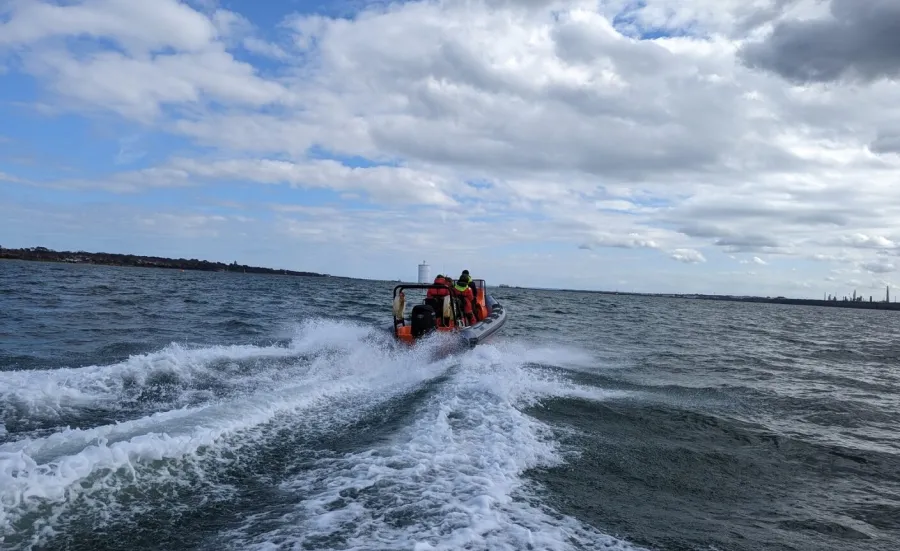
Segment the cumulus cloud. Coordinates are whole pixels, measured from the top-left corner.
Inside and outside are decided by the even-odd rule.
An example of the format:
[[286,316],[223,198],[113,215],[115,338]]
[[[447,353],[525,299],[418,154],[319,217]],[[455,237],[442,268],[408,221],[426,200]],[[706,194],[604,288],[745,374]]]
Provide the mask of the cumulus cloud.
[[677,249],[672,252],[670,256],[676,260],[686,263],[699,263],[706,262],[705,257],[698,251],[690,249]]
[[[165,106],[179,104],[198,104],[214,101],[256,107],[287,101],[290,95],[281,84],[260,78],[251,64],[237,61],[221,41],[243,25],[244,19],[239,15],[219,10],[209,17],[173,0],[137,4],[126,0],[87,0],[81,3],[58,5],[36,0],[14,3],[8,21],[0,25],[0,46],[22,52],[24,64],[30,72],[46,80],[55,91],[78,107],[111,109],[124,116],[146,122],[158,117]],[[111,40],[121,49],[95,50],[85,55],[75,49],[63,46],[65,40],[87,36],[96,39]]]
[[[13,1],[0,19],[0,59],[15,59],[8,74],[29,73],[42,88],[41,99],[57,113],[74,112],[103,120],[110,115],[137,127],[142,137],[158,132],[178,140],[165,156],[139,154],[145,148],[124,148],[120,161],[140,164],[127,171],[110,165],[102,176],[66,173],[26,181],[50,189],[164,194],[187,187],[214,195],[226,186],[252,184],[262,195],[277,186],[297,193],[332,192],[328,211],[303,211],[310,205],[292,204],[274,212],[282,238],[318,244],[348,234],[347,243],[366,244],[370,251],[387,250],[404,241],[425,251],[441,243],[440,223],[497,247],[550,243],[569,251],[568,266],[590,269],[603,265],[603,254],[655,255],[681,270],[708,270],[717,254],[744,255],[766,275],[795,260],[818,260],[805,276],[818,281],[831,266],[871,267],[873,250],[894,252],[900,239],[900,194],[895,185],[900,156],[896,43],[882,30],[894,20],[896,2],[857,3],[844,0],[667,0],[625,1],[502,0],[372,3],[354,18],[288,13],[276,27],[259,25],[252,11],[234,13],[213,1],[137,3],[120,0],[88,0],[59,3]],[[233,220],[202,219],[207,227],[240,232]],[[834,82],[830,87],[794,86],[806,82]],[[25,181],[6,165],[7,180]],[[376,210],[353,210],[362,202]],[[731,281],[740,276],[710,274]]]
[[633,248],[645,248],[656,249],[660,247],[658,243],[651,239],[647,239],[639,234],[634,233],[624,236],[611,235],[611,234],[598,232],[590,241],[582,244],[580,248],[590,249],[606,247]]
[[87,180],[60,180],[41,185],[64,189],[101,189],[119,192],[137,192],[153,188],[184,187],[200,185],[207,182],[246,182],[260,184],[283,184],[299,188],[321,188],[340,191],[364,192],[377,202],[388,204],[410,204],[452,207],[458,203],[445,191],[454,184],[435,174],[413,170],[405,167],[382,166],[368,167],[349,167],[333,160],[312,160],[302,163],[270,159],[237,159],[206,162],[185,158],[175,158],[166,166],[116,173],[105,179]]
[[900,154],[900,130],[894,131],[881,131],[871,145],[872,152],[880,153],[895,153]]
[[749,264],[751,263],[759,265],[768,265],[768,262],[757,256],[753,256],[752,258],[748,259],[743,259],[739,260],[739,263],[744,264]]
[[216,37],[216,28],[208,18],[179,2],[170,0],[148,3],[136,3],[126,0],[95,0],[79,3],[59,5],[39,0],[13,2],[6,22],[0,25],[0,45],[31,45],[53,37],[84,36],[114,40],[118,45],[131,52],[141,53],[160,50],[169,47],[187,51],[201,51]]
[[257,54],[270,57],[281,60],[285,60],[290,58],[289,54],[280,46],[274,43],[263,40],[257,37],[250,36],[243,40],[243,47],[249,51]]
[[880,274],[891,272],[896,270],[894,263],[883,259],[873,261],[860,263],[860,267],[871,273]]
[[765,40],[748,44],[741,53],[741,58],[751,66],[766,68],[796,83],[825,82],[840,80],[867,81],[882,78],[892,79],[900,76],[900,3],[894,0],[831,0],[829,16],[813,19],[788,19],[779,21]]
[[882,235],[870,235],[862,233],[854,233],[854,234],[842,236],[839,241],[843,244],[850,245],[856,247],[865,248],[888,249],[897,247],[897,242]]
[[352,168],[332,160],[311,161],[303,164],[267,159],[218,161],[211,163],[203,163],[188,159],[178,159],[172,165],[194,176],[215,181],[240,180],[273,184],[284,183],[300,187],[321,187],[330,189],[364,191],[376,199],[389,203],[409,203],[448,207],[457,204],[446,191],[452,184],[439,176],[403,167],[380,166],[363,168]]

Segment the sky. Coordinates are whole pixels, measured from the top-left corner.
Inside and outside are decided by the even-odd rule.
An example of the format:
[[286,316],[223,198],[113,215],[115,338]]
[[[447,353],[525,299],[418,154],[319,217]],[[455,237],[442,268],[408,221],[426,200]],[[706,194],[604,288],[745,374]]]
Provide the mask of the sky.
[[436,0],[407,2],[280,0],[0,0],[0,245],[184,257],[377,279],[415,280],[419,262],[428,261],[432,273],[469,271],[490,284],[649,292],[742,294],[820,298],[824,293],[883,297],[885,286],[900,283],[900,3],[895,0]]

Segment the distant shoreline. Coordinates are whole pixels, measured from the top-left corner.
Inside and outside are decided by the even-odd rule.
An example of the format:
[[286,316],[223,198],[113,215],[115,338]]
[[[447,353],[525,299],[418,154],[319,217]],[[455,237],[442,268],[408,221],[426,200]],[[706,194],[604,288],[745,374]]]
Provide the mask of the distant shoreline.
[[894,302],[859,300],[832,300],[787,298],[782,296],[774,297],[741,296],[727,295],[712,295],[689,293],[678,294],[674,293],[649,293],[576,289],[565,289],[533,288],[521,286],[512,286],[506,285],[501,289],[506,290],[512,289],[546,291],[556,291],[610,295],[633,296],[656,298],[664,298],[756,303],[813,306],[876,310],[900,310],[900,302]]
[[[229,264],[193,259],[177,259],[113,253],[94,253],[82,251],[56,251],[42,247],[18,249],[0,248],[0,260],[12,260],[151,268],[175,269],[212,272],[247,273],[315,277],[337,277],[326,274],[242,265],[235,263]],[[539,288],[504,284],[496,288],[500,290],[553,291],[664,298],[706,300],[829,307],[875,310],[900,310],[900,302],[849,300],[794,299],[796,298],[722,295],[659,293],[648,293],[578,289],[562,289]]]
[[316,277],[331,277],[330,275],[311,272],[268,268],[237,264],[236,260],[231,264],[194,259],[181,259],[112,253],[94,253],[82,251],[56,251],[42,247],[18,249],[0,248],[0,259],[30,261],[113,266],[172,269],[213,272],[227,272]]
[[775,304],[798,305],[859,309],[880,310],[900,310],[900,303],[895,302],[873,301],[833,300],[809,299],[794,299],[782,297],[771,298],[767,297],[739,297],[717,296],[690,296],[689,298],[694,298],[702,300],[714,300],[738,302],[749,302]]

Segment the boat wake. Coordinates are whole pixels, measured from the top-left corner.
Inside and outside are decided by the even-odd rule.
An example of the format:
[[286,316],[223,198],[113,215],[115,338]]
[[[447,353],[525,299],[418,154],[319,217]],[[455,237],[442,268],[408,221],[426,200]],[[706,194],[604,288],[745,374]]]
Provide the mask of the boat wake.
[[434,341],[397,349],[383,331],[363,325],[320,320],[304,322],[286,345],[189,348],[173,345],[154,354],[135,356],[119,364],[39,371],[0,372],[0,411],[4,428],[0,435],[0,541],[3,547],[166,548],[487,549],[631,547],[546,507],[526,475],[529,469],[558,465],[565,459],[551,428],[528,416],[523,410],[546,396],[572,396],[601,401],[616,396],[569,382],[560,355],[513,342],[478,347],[461,355],[433,360]]

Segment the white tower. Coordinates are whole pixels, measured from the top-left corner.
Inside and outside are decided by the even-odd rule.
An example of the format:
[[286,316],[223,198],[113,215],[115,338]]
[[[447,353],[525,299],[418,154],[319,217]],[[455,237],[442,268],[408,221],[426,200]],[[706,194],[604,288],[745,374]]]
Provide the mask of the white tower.
[[423,260],[422,264],[418,265],[418,283],[421,284],[430,283],[430,268],[428,264]]

